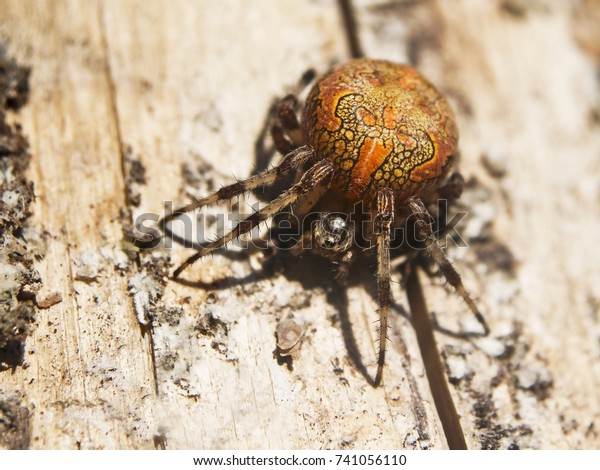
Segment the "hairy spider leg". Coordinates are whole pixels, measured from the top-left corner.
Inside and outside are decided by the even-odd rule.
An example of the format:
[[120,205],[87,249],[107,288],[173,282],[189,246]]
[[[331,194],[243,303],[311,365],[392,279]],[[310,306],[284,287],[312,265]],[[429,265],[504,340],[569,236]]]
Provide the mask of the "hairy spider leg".
[[420,198],[409,198],[408,205],[412,214],[416,219],[416,225],[419,237],[425,241],[425,246],[427,250],[440,270],[447,282],[451,285],[467,304],[473,314],[484,330],[484,334],[476,336],[487,336],[490,331],[489,326],[470,295],[463,284],[460,275],[451,264],[441,247],[437,243],[433,234],[431,223],[431,216]]
[[271,185],[279,178],[302,166],[305,163],[314,158],[314,150],[309,146],[302,146],[287,154],[284,158],[280,165],[269,170],[264,171],[243,181],[239,181],[230,185],[223,187],[216,192],[204,198],[199,199],[191,203],[176,210],[159,221],[159,225],[161,229],[166,230],[166,224],[181,215],[196,209],[222,201],[230,200],[234,197],[258,188]]
[[376,239],[377,247],[377,292],[378,298],[380,323],[379,328],[379,350],[377,364],[377,370],[374,382],[374,386],[379,386],[382,380],[385,361],[388,322],[388,318],[390,311],[390,305],[392,300],[390,284],[391,272],[390,249],[391,228],[394,217],[394,198],[393,193],[389,188],[384,188],[377,191]]
[[304,73],[292,92],[283,98],[279,100],[272,106],[270,114],[273,122],[270,128],[271,134],[276,148],[280,153],[285,154],[291,151],[295,148],[304,144],[305,139],[298,116],[296,112],[298,108],[298,101],[297,97],[314,79],[316,74],[313,69],[309,69]]
[[[174,272],[173,277],[177,278],[179,274],[190,265],[199,259],[211,253],[217,249],[238,238],[242,235],[249,232],[262,222],[270,218],[288,206],[294,203],[297,199],[311,191],[314,187],[320,184],[329,185],[334,171],[333,165],[328,159],[320,160],[307,170],[299,181],[265,206],[243,220],[231,231],[222,237],[209,244],[201,249],[182,263]],[[195,208],[201,205],[190,204]]]

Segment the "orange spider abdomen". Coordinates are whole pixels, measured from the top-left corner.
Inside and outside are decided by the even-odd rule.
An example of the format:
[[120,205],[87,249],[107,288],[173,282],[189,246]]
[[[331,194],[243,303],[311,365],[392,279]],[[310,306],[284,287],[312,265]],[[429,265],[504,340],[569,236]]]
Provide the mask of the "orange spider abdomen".
[[362,199],[381,187],[393,189],[400,199],[419,195],[436,187],[447,172],[457,151],[458,132],[450,106],[437,89],[411,67],[381,60],[356,59],[335,67],[315,84],[306,101],[303,122],[303,127],[307,143],[313,147],[318,157],[331,159],[336,169],[333,186],[354,200]]

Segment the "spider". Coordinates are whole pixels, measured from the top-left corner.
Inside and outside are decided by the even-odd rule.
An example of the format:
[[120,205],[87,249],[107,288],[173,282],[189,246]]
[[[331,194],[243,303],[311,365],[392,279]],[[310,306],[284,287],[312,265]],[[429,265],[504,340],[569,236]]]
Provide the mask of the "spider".
[[[280,102],[271,131],[276,149],[285,156],[278,166],[224,187],[173,212],[160,221],[161,228],[167,231],[167,223],[184,213],[226,200],[289,179],[291,184],[267,204],[243,220],[228,233],[203,247],[180,265],[172,274],[176,278],[191,264],[247,233],[268,219],[289,221],[291,215],[301,229],[292,250],[310,249],[338,265],[339,277],[344,278],[351,263],[364,251],[376,251],[377,267],[377,290],[379,321],[377,368],[373,384],[378,387],[382,382],[385,360],[388,319],[391,309],[391,251],[396,248],[409,252],[423,251],[431,257],[447,281],[464,300],[487,334],[489,328],[458,274],[436,241],[432,204],[441,199],[455,199],[462,191],[461,178],[449,173],[457,154],[458,133],[451,107],[437,89],[411,67],[382,60],[356,59],[336,66],[317,81],[306,98],[301,119],[297,117],[295,96],[288,96]],[[414,236],[392,246],[396,239],[396,229],[411,227]]]

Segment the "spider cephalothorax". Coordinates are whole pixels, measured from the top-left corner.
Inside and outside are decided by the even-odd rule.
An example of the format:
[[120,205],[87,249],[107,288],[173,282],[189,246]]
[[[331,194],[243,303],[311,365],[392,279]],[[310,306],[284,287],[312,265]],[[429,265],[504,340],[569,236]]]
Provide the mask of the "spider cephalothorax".
[[174,212],[161,221],[161,226],[183,213],[272,184],[285,177],[295,177],[294,183],[262,208],[242,221],[229,233],[202,248],[175,270],[175,278],[190,264],[255,228],[262,221],[282,214],[285,209],[291,208],[300,232],[295,250],[310,249],[340,265],[340,271],[345,274],[348,265],[363,251],[375,247],[377,255],[377,281],[380,325],[378,365],[373,384],[381,384],[384,364],[387,324],[391,301],[390,243],[394,227],[403,227],[410,217],[420,247],[429,253],[447,280],[457,291],[487,331],[487,326],[456,272],[436,242],[428,207],[440,198],[457,195],[457,182],[446,177],[457,152],[458,133],[451,108],[443,96],[415,70],[407,66],[380,60],[357,59],[337,66],[317,81],[307,97],[301,122],[296,118],[294,97],[288,97],[281,102],[272,131],[276,147],[285,155],[279,166],[225,187]]

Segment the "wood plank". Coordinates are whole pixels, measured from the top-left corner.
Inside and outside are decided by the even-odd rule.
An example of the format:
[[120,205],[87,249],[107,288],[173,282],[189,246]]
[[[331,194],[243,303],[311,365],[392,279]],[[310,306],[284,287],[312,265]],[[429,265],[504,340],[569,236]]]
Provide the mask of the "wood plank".
[[[390,353],[390,364],[405,362],[403,369],[391,366],[386,389],[374,390],[351,364],[338,317],[338,305],[330,303],[332,283],[315,277],[314,268],[299,260],[271,260],[256,250],[249,259],[215,256],[196,265],[186,273],[186,278],[216,284],[217,289],[190,287],[170,281],[157,309],[154,336],[163,425],[169,447],[240,448],[443,447],[445,443],[432,407],[414,339],[406,352]],[[310,66],[325,70],[329,63],[344,59],[345,44],[335,4],[298,7],[294,2],[270,2],[246,12],[238,1],[216,6],[208,1],[199,12],[188,12],[183,20],[176,4],[166,9],[159,3],[151,9],[131,3],[127,21],[118,20],[124,9],[106,8],[106,20],[123,141],[146,168],[147,184],[140,188],[142,205],[135,213],[160,212],[164,201],[174,197],[177,205],[251,172],[254,160],[254,146],[272,99],[285,93]],[[350,316],[366,364],[373,365],[373,323],[376,308],[368,294],[358,287],[352,291]],[[291,315],[305,327],[305,337],[291,370],[274,357],[277,323]],[[199,182],[182,181],[182,164],[202,178]],[[175,247],[173,265],[190,253]],[[176,326],[162,318],[177,312]],[[395,336],[403,335],[401,326]]]
[[[10,52],[33,67],[30,102],[19,117],[30,140],[33,155],[31,173],[38,196],[31,231],[46,235],[45,257],[37,264],[44,283],[42,294],[60,292],[64,301],[39,314],[35,332],[27,344],[29,368],[18,368],[13,375],[0,374],[1,388],[22,393],[31,413],[31,446],[37,448],[441,448],[447,446],[430,395],[414,334],[405,319],[394,320],[384,388],[372,389],[349,356],[374,370],[375,305],[372,299],[372,273],[367,270],[349,290],[347,306],[344,292],[335,292],[329,269],[306,260],[266,256],[260,249],[239,257],[218,255],[194,266],[186,275],[211,286],[167,282],[166,274],[190,252],[179,247],[136,253],[122,239],[122,228],[145,214],[161,214],[164,201],[173,199],[177,205],[250,173],[255,160],[254,147],[272,99],[285,93],[309,66],[323,70],[347,57],[345,37],[336,4],[319,2],[301,6],[290,0],[259,3],[247,8],[244,2],[232,0],[218,3],[154,2],[1,2],[2,36],[10,38]],[[292,317],[306,329],[291,367],[277,362],[275,333],[281,320]]]
[[[372,2],[356,0],[361,40],[366,54],[413,63],[448,94],[456,109],[461,134],[462,172],[471,183],[463,197],[468,216],[459,226],[470,248],[448,250],[493,329],[489,338],[469,341],[438,333],[437,340],[469,448],[598,448],[600,358],[597,315],[600,253],[592,248],[600,230],[594,214],[598,214],[598,156],[600,145],[597,114],[598,92],[597,71],[599,34],[591,25],[600,13],[598,2],[481,2],[468,0],[409,2]],[[448,289],[441,289],[442,282],[421,276],[429,308],[444,326],[457,332],[477,329],[463,306]]]
[[[46,256],[37,266],[44,283],[41,295],[58,292],[63,300],[52,308],[37,313],[37,325],[27,345],[26,368],[20,368],[12,375],[2,374],[3,389],[10,385],[22,393],[31,413],[31,447],[36,448],[107,448],[152,447],[153,379],[148,338],[142,337],[128,295],[127,279],[128,259],[118,246],[121,235],[119,212],[124,203],[124,184],[109,82],[106,75],[106,59],[96,3],[84,7],[80,2],[48,2],[4,2],[0,8],[4,33],[10,38],[13,51],[33,67],[30,102],[19,117],[31,144],[32,161],[30,169],[37,197],[30,234],[46,241],[46,247],[39,250]],[[82,268],[91,268],[98,276],[94,281],[80,280]]]

